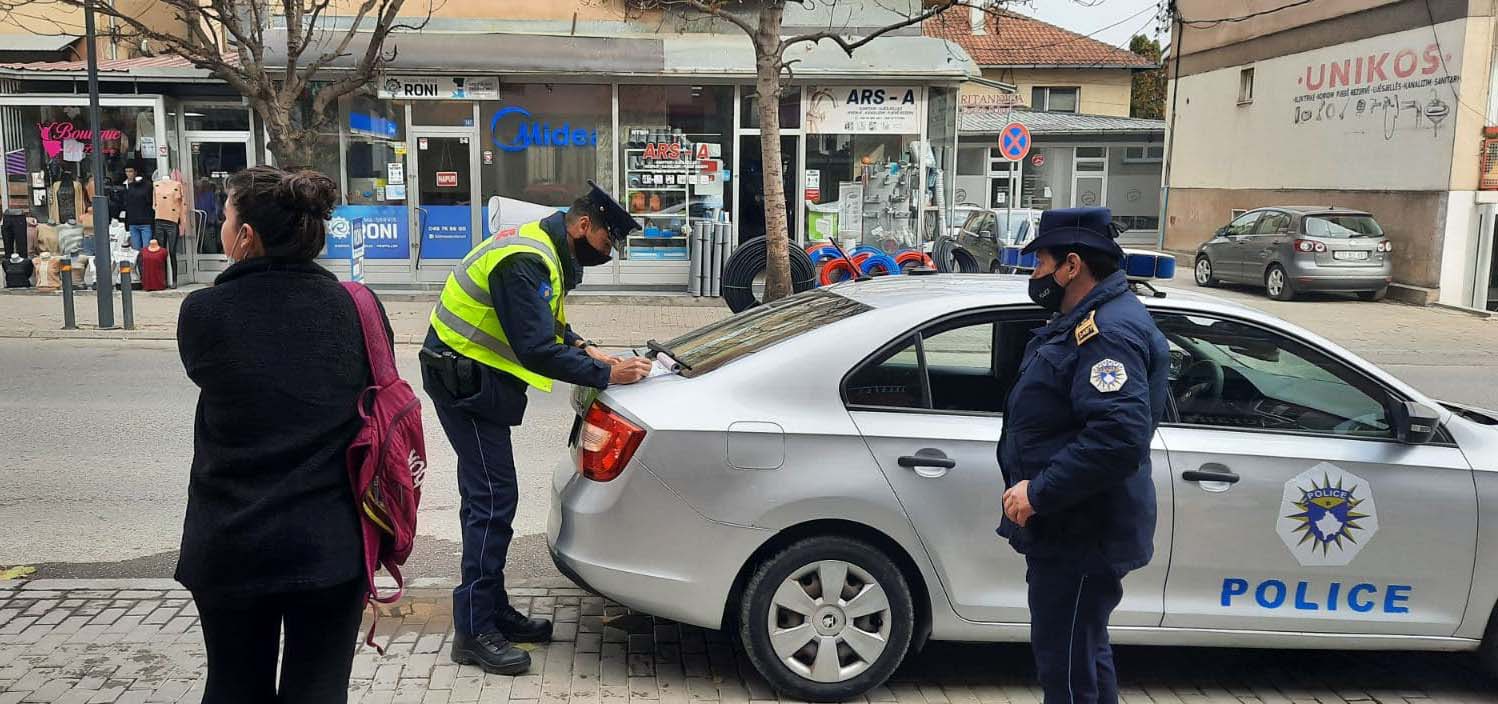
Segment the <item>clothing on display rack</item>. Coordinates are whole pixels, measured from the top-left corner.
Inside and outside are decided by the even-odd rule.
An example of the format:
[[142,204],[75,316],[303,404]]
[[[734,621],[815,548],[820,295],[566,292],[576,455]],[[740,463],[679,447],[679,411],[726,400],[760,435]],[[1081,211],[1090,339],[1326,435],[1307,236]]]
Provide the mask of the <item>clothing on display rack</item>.
[[168,270],[167,287],[176,288],[176,260],[179,249],[180,236],[185,228],[179,226],[178,222],[171,222],[157,219],[155,229],[156,240],[167,253],[167,264]]
[[44,251],[33,260],[36,280],[35,285],[38,290],[56,290],[61,287],[60,270],[60,260],[53,257],[49,251]]
[[183,184],[178,181],[170,179],[165,179],[154,182],[153,190],[154,217],[158,224],[162,221],[175,223],[181,228],[187,228],[187,210],[185,206],[185,190]]
[[5,288],[28,288],[32,286],[31,280],[35,270],[34,264],[28,259],[19,254],[12,254],[5,258],[3,265],[5,284]]
[[83,250],[86,240],[82,226],[75,222],[56,225],[58,241],[55,251],[66,253]]
[[49,198],[48,215],[51,223],[64,223],[70,220],[79,220],[88,207],[83,186],[70,175],[65,175],[62,179],[52,184],[49,190]]
[[167,272],[168,250],[160,245],[156,240],[152,240],[147,248],[140,253],[140,279],[143,291],[158,291],[167,288]]
[[45,223],[38,223],[37,228],[37,240],[36,249],[40,252],[59,251],[59,239],[57,226]]
[[125,196],[125,206],[126,224],[130,232],[132,244],[136,250],[143,249],[152,237],[152,230],[155,219],[154,208],[154,192],[152,184],[138,175],[133,181],[127,184]]
[[0,237],[3,241],[4,254],[7,259],[14,254],[19,254],[25,257],[30,255],[27,233],[28,224],[26,211],[18,209],[12,209],[4,212],[3,216],[0,216]]

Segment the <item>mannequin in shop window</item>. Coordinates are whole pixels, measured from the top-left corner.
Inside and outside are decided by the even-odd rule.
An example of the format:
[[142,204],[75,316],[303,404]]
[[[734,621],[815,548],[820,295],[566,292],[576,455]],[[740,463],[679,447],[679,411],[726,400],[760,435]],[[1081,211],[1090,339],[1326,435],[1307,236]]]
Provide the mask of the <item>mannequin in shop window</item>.
[[34,269],[36,280],[36,288],[40,290],[58,290],[61,286],[60,260],[54,258],[50,251],[44,251],[33,260]]
[[179,238],[187,230],[188,212],[185,206],[185,188],[179,179],[181,174],[175,174],[170,178],[163,178],[156,181],[153,186],[155,224],[152,243],[159,243],[169,274],[164,280],[163,287],[175,284],[176,277],[175,264],[175,255]]
[[169,250],[159,244],[158,240],[152,239],[145,250],[140,255],[140,277],[143,291],[159,291],[167,288],[167,271],[169,255]]
[[32,261],[15,252],[6,259],[3,266],[5,283],[5,288],[30,288],[32,284],[31,280],[35,270],[35,266]]
[[63,173],[52,184],[49,190],[49,222],[53,224],[61,224],[79,220],[86,211],[86,199],[84,187],[71,174]]
[[131,245],[137,253],[154,237],[153,230],[155,218],[154,209],[154,193],[153,186],[140,172],[135,166],[127,166],[125,170],[126,190],[124,195],[126,223],[129,231]]

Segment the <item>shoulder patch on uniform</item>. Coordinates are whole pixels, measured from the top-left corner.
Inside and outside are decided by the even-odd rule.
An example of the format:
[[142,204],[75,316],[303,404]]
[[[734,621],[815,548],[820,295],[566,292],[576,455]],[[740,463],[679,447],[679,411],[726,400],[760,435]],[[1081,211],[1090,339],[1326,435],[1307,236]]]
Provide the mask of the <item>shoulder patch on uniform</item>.
[[1096,310],[1089,312],[1087,316],[1074,328],[1074,338],[1076,346],[1081,346],[1099,334],[1095,319],[1096,315]]
[[552,285],[548,282],[544,282],[539,285],[538,292],[539,296],[545,301],[550,302],[553,296],[554,292]]
[[1128,378],[1127,372],[1123,364],[1113,359],[1103,359],[1092,366],[1090,373],[1090,382],[1099,392],[1106,393],[1116,392],[1125,384]]

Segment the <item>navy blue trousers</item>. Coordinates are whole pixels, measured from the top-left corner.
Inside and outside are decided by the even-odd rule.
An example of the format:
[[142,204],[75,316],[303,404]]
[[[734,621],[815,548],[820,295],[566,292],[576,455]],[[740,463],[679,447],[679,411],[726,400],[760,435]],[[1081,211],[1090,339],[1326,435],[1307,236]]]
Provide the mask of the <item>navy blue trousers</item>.
[[1031,642],[1045,704],[1118,704],[1118,685],[1107,629],[1110,615],[1120,602],[1122,595],[1122,575],[1106,569],[1091,571],[1060,561],[1029,559],[1027,563],[1028,600],[1031,617]]
[[503,571],[513,534],[512,526],[518,504],[518,489],[510,426],[464,410],[460,404],[450,404],[433,394],[434,407],[442,427],[458,458],[457,476],[461,500],[460,516],[462,531],[461,583],[454,591],[454,622],[456,630],[472,636],[498,631],[497,616],[511,607],[505,588]]

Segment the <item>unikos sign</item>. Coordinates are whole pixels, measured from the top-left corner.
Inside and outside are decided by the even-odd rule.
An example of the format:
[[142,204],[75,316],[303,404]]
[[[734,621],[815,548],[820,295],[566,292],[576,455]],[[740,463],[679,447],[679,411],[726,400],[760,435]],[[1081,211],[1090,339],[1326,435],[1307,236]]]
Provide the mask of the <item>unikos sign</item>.
[[505,152],[521,152],[531,147],[596,147],[598,138],[597,129],[574,128],[567,122],[554,126],[548,122],[532,120],[532,114],[523,107],[512,106],[499,109],[491,120],[490,127],[491,139],[496,147]]

